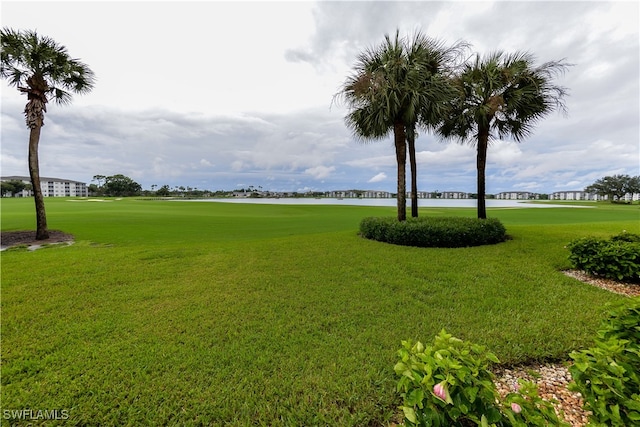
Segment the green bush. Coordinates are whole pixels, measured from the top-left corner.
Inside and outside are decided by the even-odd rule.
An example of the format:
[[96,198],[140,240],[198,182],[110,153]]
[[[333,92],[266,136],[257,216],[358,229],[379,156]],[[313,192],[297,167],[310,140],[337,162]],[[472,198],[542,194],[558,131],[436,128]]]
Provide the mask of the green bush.
[[590,426],[640,426],[640,297],[636,297],[629,302],[612,309],[608,318],[602,325],[598,332],[594,348],[569,354],[575,363],[569,368],[574,381],[570,385],[571,390],[580,392],[585,402],[584,408],[590,412]]
[[570,252],[569,259],[573,266],[588,273],[616,280],[636,281],[640,280],[640,235],[629,233],[623,233],[605,240],[593,237],[586,237],[575,240],[566,245]]
[[442,330],[435,338],[434,344],[426,347],[419,342],[413,344],[409,341],[402,341],[402,347],[398,352],[400,360],[393,369],[400,377],[397,388],[403,399],[403,409],[406,425],[413,426],[506,426],[569,426],[558,418],[551,403],[543,400],[538,395],[535,384],[521,380],[518,392],[509,393],[502,404],[499,400],[500,396],[494,382],[494,376],[488,368],[490,362],[499,363],[497,357],[482,346],[465,343]]
[[475,246],[500,243],[506,240],[506,230],[502,223],[496,218],[483,219],[459,217],[431,217],[411,218],[404,221],[399,221],[392,217],[369,217],[362,220],[360,226],[360,233],[364,238],[398,245],[424,247],[441,247],[446,248]]
[[628,233],[624,230],[623,232],[617,235],[612,236],[610,239],[612,241],[616,241],[631,242],[640,243],[640,234]]

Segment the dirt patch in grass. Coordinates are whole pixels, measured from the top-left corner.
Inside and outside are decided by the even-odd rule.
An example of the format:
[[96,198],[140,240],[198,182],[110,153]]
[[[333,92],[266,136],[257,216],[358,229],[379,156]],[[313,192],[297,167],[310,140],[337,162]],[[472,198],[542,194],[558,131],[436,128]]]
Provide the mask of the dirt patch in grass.
[[0,231],[0,247],[3,250],[16,246],[38,247],[45,245],[60,243],[68,243],[73,242],[75,236],[58,230],[49,230],[49,238],[44,240],[36,240],[36,231]]

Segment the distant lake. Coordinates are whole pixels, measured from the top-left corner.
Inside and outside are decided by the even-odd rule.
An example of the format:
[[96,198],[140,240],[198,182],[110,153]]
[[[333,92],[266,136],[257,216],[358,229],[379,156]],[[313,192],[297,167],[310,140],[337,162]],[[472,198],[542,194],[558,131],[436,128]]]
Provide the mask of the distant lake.
[[[394,207],[398,204],[395,198],[345,198],[341,199],[331,198],[215,198],[211,199],[192,199],[184,201],[199,202],[249,203],[256,204],[304,205],[340,205],[363,206],[385,206]],[[487,199],[486,204],[487,208],[546,208],[569,207],[588,207],[566,204],[540,203],[527,203],[526,201],[510,200],[503,200]],[[459,208],[463,207],[472,208],[477,208],[476,199],[419,199],[418,202],[419,207],[443,208],[454,207]],[[407,198],[407,206],[410,207],[410,200]]]

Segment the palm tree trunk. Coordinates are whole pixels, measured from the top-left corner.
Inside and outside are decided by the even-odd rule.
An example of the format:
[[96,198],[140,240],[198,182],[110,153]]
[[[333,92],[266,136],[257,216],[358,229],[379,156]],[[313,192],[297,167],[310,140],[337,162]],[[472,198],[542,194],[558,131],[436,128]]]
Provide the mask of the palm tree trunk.
[[415,129],[413,125],[412,125],[407,128],[407,139],[409,155],[411,176],[411,216],[417,219],[418,215],[418,205],[417,182],[417,167],[415,145]]
[[480,128],[478,135],[477,158],[477,217],[480,219],[486,219],[486,200],[485,175],[487,152],[489,133],[489,129]]
[[405,128],[403,122],[396,122],[394,125],[394,139],[396,152],[397,168],[397,213],[398,221],[406,221],[406,145]]
[[31,128],[29,140],[28,159],[29,170],[35,202],[37,227],[36,228],[36,240],[44,240],[49,238],[44,200],[41,188],[39,172],[38,147],[40,137],[41,125],[38,125]]

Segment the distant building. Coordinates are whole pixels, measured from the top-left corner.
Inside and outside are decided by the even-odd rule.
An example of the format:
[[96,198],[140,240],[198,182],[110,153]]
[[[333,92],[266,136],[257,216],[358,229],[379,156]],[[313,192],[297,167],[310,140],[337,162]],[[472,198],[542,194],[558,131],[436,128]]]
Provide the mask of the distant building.
[[525,200],[540,199],[540,193],[536,193],[519,191],[513,191],[511,192],[503,192],[496,194],[495,198],[505,200]]
[[[41,177],[40,180],[43,197],[88,197],[88,191],[86,183],[70,180],[55,178]],[[0,181],[21,181],[30,184],[31,182],[30,177],[20,176],[5,176],[0,177]],[[33,196],[33,192],[30,190],[24,190],[16,195],[16,197],[29,197]]]
[[577,201],[590,200],[594,201],[599,200],[605,200],[609,199],[605,196],[603,197],[595,194],[584,192],[586,191],[559,191],[551,194],[550,197],[551,200],[579,200]]
[[[421,191],[417,192],[418,199],[435,199],[439,198],[444,199],[469,199],[470,197],[469,193],[455,191],[435,192]],[[412,193],[407,191],[406,196],[408,198],[410,198]]]
[[363,194],[362,193],[362,197],[367,198],[391,198],[391,193],[386,191],[369,190],[365,190]]
[[327,193],[327,196],[333,198],[356,198],[360,197],[361,192],[356,191],[352,190],[342,191],[343,190],[340,190],[336,191],[331,191]]
[[445,199],[467,199],[469,198],[469,194],[465,192],[453,191],[443,191],[441,194],[440,198]]
[[[561,191],[552,193],[549,197],[553,200],[585,200],[592,201],[609,200],[608,195],[603,195],[603,196],[592,193],[588,193],[584,191]],[[640,193],[628,193],[623,196],[621,200],[627,202],[636,201],[640,200]]]

